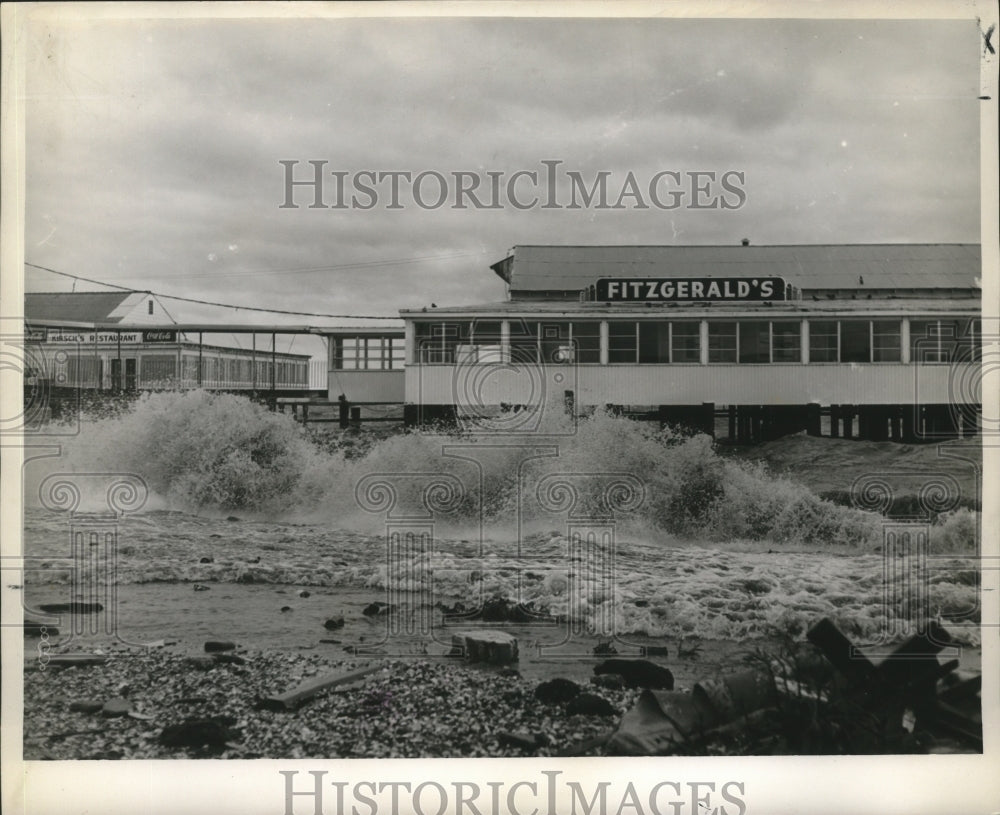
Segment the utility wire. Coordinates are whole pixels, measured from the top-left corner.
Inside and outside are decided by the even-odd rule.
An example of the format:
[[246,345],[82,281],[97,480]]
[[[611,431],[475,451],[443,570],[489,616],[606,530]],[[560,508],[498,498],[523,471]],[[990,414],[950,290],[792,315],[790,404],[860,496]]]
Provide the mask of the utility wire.
[[165,294],[146,290],[139,290],[63,272],[25,261],[25,265],[37,269],[75,280],[87,282],[112,288],[132,293],[145,293],[154,295],[159,298],[238,310],[299,316],[342,319],[399,320],[398,316],[317,313],[266,308],[230,304]]

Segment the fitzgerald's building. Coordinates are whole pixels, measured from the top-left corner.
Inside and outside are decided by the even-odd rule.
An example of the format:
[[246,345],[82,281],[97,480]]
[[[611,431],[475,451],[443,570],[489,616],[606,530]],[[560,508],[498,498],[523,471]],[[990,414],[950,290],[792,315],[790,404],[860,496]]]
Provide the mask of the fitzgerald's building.
[[518,417],[525,428],[553,406],[578,413],[602,405],[634,415],[691,425],[715,434],[718,426],[733,440],[754,441],[804,429],[836,436],[912,441],[975,433],[980,412],[981,254],[979,245],[901,244],[752,246],[747,241],[735,246],[519,246],[491,268],[507,284],[507,301],[490,304],[401,311],[405,331],[405,397],[408,422]]

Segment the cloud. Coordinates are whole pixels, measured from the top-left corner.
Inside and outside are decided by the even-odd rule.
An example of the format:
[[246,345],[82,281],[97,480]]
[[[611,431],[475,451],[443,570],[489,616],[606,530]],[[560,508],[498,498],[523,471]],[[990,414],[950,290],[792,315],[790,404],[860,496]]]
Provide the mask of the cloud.
[[[26,259],[114,283],[202,298],[314,311],[393,314],[399,307],[502,300],[503,286],[487,267],[517,243],[732,243],[749,234],[756,243],[978,241],[978,34],[974,22],[460,19],[442,20],[165,20],[56,23],[28,32]],[[629,170],[643,180],[662,170],[744,171],[748,203],[737,211],[453,210],[345,210],[283,209],[283,160],[326,160],[330,170],[538,171],[544,158],[589,177],[608,170],[619,186]],[[63,282],[31,274],[29,288],[59,288]]]

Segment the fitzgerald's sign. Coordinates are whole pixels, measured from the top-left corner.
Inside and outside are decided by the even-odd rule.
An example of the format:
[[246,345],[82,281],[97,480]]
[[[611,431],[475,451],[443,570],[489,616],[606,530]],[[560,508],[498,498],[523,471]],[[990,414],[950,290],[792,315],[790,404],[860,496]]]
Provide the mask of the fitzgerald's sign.
[[596,282],[595,301],[626,302],[732,301],[764,301],[785,299],[785,282],[778,277],[758,278],[728,278],[680,278],[658,279],[652,278],[630,279],[601,279]]

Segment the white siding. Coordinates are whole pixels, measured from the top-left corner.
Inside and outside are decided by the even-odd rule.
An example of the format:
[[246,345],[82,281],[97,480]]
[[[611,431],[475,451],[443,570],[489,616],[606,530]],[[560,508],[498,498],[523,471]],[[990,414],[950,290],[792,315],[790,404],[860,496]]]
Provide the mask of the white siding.
[[388,371],[358,371],[330,370],[328,381],[328,398],[332,401],[337,401],[340,394],[344,394],[349,402],[355,403],[372,402],[395,402],[402,403],[404,399],[404,370]]
[[474,366],[462,367],[435,365],[409,366],[406,371],[406,401],[425,404],[535,404],[541,399],[561,399],[565,390],[573,390],[577,405],[621,404],[626,405],[695,404],[706,402],[725,404],[792,405],[813,402],[824,404],[930,404],[951,402],[951,383],[971,383],[973,393],[962,392],[960,402],[981,402],[976,365],[910,365],[890,364],[772,365],[664,365],[498,366],[489,374]]

